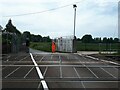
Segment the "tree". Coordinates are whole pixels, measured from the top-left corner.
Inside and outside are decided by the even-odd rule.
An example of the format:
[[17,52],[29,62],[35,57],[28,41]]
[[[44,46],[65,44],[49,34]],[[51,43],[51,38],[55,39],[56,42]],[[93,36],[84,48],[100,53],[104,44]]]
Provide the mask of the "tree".
[[101,43],[101,38],[94,38],[94,42],[97,43]]
[[6,25],[5,29],[1,32],[3,32],[2,35],[2,41],[3,39],[2,43],[4,47],[2,47],[3,49],[1,50],[6,51],[2,53],[7,53],[11,52],[15,53],[19,51],[21,42],[21,32],[18,30],[16,28],[12,23],[12,22],[11,18]]
[[3,28],[0,24],[0,32],[1,32]]
[[51,40],[49,36],[45,37],[43,37],[43,42],[51,42]]
[[109,43],[113,43],[113,38],[111,36],[109,39]]
[[21,32],[18,30],[16,28],[12,23],[12,22],[11,18],[6,25],[6,28],[3,30],[10,33],[16,33],[17,35],[21,35]]
[[93,41],[93,39],[91,35],[84,35],[81,40],[82,40],[83,43],[92,43]]
[[38,41],[41,42],[42,40],[42,36],[41,35],[37,35]]
[[107,37],[104,37],[103,39],[103,43],[107,43],[107,39],[108,41]]
[[24,40],[25,42],[27,38],[31,39],[31,35],[29,31],[24,31],[22,35],[23,42]]
[[77,38],[77,41],[81,41],[81,39],[79,38]]
[[119,41],[119,39],[118,38],[114,38],[114,43],[118,43]]

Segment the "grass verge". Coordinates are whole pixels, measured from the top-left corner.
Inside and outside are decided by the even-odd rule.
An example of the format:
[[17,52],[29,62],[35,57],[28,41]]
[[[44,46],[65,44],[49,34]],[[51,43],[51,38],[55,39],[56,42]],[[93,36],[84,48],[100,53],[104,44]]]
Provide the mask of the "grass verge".
[[49,52],[51,52],[51,42],[31,42],[30,44],[30,48],[32,48],[38,50]]

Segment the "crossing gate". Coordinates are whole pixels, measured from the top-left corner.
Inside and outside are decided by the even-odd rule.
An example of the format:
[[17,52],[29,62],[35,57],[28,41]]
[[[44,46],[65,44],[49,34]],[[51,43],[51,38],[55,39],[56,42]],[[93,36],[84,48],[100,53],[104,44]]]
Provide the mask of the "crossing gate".
[[63,37],[55,38],[54,41],[56,45],[56,51],[63,52],[72,52],[70,53],[75,52],[76,52],[75,50],[75,46],[74,42],[75,44],[74,36],[65,36]]

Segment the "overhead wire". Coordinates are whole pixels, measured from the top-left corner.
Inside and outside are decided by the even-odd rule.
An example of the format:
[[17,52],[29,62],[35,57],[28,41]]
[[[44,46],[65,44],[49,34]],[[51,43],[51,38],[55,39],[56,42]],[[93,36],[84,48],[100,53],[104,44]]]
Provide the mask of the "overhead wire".
[[70,6],[74,4],[81,3],[82,0],[81,1],[72,3],[73,4],[70,4],[58,7],[50,9],[37,12],[27,13],[22,14],[10,15],[2,16],[5,17],[14,17],[21,16],[30,15],[43,13],[50,11],[51,11],[63,8]]

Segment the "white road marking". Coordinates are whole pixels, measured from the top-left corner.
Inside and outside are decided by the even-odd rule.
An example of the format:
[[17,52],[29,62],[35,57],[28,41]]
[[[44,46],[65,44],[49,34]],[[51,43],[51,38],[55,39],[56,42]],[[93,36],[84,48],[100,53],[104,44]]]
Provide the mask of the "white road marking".
[[[102,60],[98,58],[95,58],[91,56],[86,56],[86,57],[99,61],[99,60],[103,62],[111,63],[117,65],[118,65],[120,64],[110,61]],[[114,78],[118,78],[116,77],[104,69],[100,67],[100,68],[106,72],[107,73]],[[112,67],[108,65],[108,66],[105,67]],[[94,73],[94,72],[92,73],[96,76]],[[91,71],[88,67],[87,68]],[[106,63],[105,65],[107,65]],[[113,68],[115,68],[114,66]],[[118,66],[118,67],[119,67],[120,66]]]
[[82,55],[82,58],[86,60],[87,58]]
[[42,80],[41,82],[43,86],[44,90],[49,90],[47,85],[45,81],[46,80]]
[[53,78],[51,79],[57,78],[59,77],[54,77],[56,76],[52,77],[45,77],[47,78],[51,78],[49,79]]
[[[9,61],[9,59],[11,56],[10,55],[5,58],[8,59],[4,61]],[[4,55],[3,59],[5,57]],[[2,56],[1,59],[2,61]]]
[[88,68],[85,64],[81,63],[81,60],[79,60],[81,64],[87,68],[96,78],[99,78],[92,70]]
[[6,57],[8,58],[12,57],[10,56]]
[[78,77],[79,79],[80,77],[80,76],[77,71],[75,67],[74,68],[74,69]]
[[13,58],[15,59],[19,58],[17,57]]
[[60,78],[62,78],[62,67],[60,65]]
[[46,73],[48,69],[48,68],[47,66],[44,72],[43,76],[45,76]]
[[62,78],[62,66],[61,68],[62,61],[60,56],[59,54],[59,59],[60,71],[60,78]]
[[120,65],[120,64],[119,64],[115,62],[103,60],[101,60],[101,61],[113,64],[118,65]]
[[6,67],[2,68],[3,71],[7,66],[4,66]]
[[28,57],[30,56],[27,56],[18,61],[21,61],[27,58]]
[[[85,64],[79,65],[59,65],[61,64],[57,65],[51,65],[46,64],[42,65],[37,65],[40,67],[47,67],[45,66],[52,67],[57,67],[55,66],[61,67],[59,66],[66,67],[86,67],[86,66],[90,68],[91,67],[96,67],[94,68],[100,67],[111,68],[115,68],[115,70],[119,70],[116,68],[120,68],[117,66],[107,66],[99,65],[101,66],[95,65],[83,65]],[[34,67],[36,65],[0,65],[1,66],[9,67],[7,66],[12,67],[16,66],[17,68],[17,66],[26,67]]]
[[111,64],[120,65],[120,64],[119,64],[115,62],[105,60],[97,58],[90,56],[86,56],[86,57],[96,60],[100,60],[104,62],[111,63]]
[[8,56],[7,59],[8,62],[10,60],[8,59],[12,56]]
[[[84,79],[91,78],[95,79],[95,77],[79,77],[81,78],[77,77],[62,77],[62,79],[74,79],[72,78],[76,79],[80,79],[83,78]],[[59,78],[57,77],[46,77],[46,79],[48,78],[52,79],[50,78]]]
[[[102,60],[98,58],[90,57],[92,56],[86,56],[95,60],[101,60],[103,62],[112,63],[113,64],[118,65],[120,64],[110,61]],[[107,73],[114,78],[118,78],[116,77],[101,67],[99,67]],[[112,68],[117,69],[115,67]],[[106,63],[104,64],[107,65]],[[108,66],[109,68],[109,65]],[[118,66],[118,67],[119,67],[120,66]]]
[[[41,72],[39,67],[35,61],[33,57],[32,53],[30,53],[31,58],[35,66],[40,79],[44,79],[44,78]],[[44,81],[46,80],[42,80],[41,82],[43,86],[44,90],[49,90],[46,82]]]
[[68,54],[67,57],[68,61],[70,58]]
[[41,79],[43,79],[43,77],[41,72],[38,66],[33,57],[31,53],[30,53],[32,60],[35,66],[37,71],[40,78]]
[[97,78],[99,78],[92,70],[87,67],[86,68]]
[[77,60],[81,63],[79,64],[82,64],[83,65],[80,59]]
[[39,60],[42,61],[43,60],[45,56],[41,56],[43,57]]
[[14,61],[13,64],[13,66],[16,62],[20,62],[30,56],[27,56],[23,58],[18,61]]
[[41,81],[38,86],[39,89],[41,85]]
[[[29,56],[27,56],[23,58],[18,61],[14,61],[15,62],[12,61],[10,62],[14,62],[13,63],[9,65],[5,65],[7,66],[1,70],[3,70],[9,66],[16,66],[14,64],[17,62],[19,62],[27,58]],[[8,56],[9,59],[11,56]],[[19,66],[21,65],[16,65]],[[9,60],[8,59],[8,61],[9,61]]]
[[51,57],[51,61],[53,57],[53,56],[52,54]]
[[[120,81],[105,81],[99,80],[101,81],[81,81],[84,82],[104,82],[102,83],[107,82],[120,82]],[[80,81],[48,81],[51,82],[82,82]]]
[[27,77],[29,73],[33,70],[34,67],[32,67],[29,71],[24,77],[25,79]]
[[113,67],[114,69],[118,71],[118,68],[120,67]]
[[107,73],[114,78],[118,78],[116,77],[107,71],[105,69],[101,68],[103,70]]
[[81,83],[83,87],[84,89],[85,87],[85,86],[81,80]]
[[101,81],[81,81],[84,82],[104,82],[102,83],[107,82],[118,82],[119,84],[120,81],[105,81],[99,80]]
[[61,62],[61,58],[59,54],[59,59]]
[[19,67],[17,68],[6,76],[5,78],[6,78],[15,72],[22,67]]

